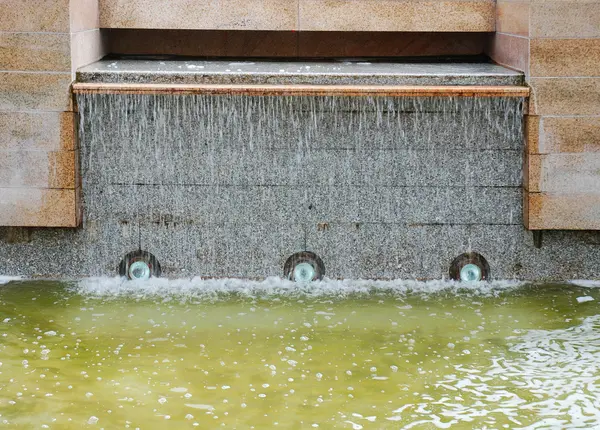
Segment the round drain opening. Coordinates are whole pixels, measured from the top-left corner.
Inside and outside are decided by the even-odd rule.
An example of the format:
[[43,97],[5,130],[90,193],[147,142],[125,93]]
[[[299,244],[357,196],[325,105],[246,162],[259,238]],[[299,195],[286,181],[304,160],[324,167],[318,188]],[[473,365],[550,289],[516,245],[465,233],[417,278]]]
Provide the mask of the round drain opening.
[[325,268],[323,262],[315,253],[307,251],[294,254],[287,259],[284,266],[284,278],[300,283],[308,283],[312,281],[321,280],[325,274]]
[[490,275],[490,268],[488,263],[484,257],[477,253],[464,253],[455,258],[451,263],[449,273],[451,279],[453,280],[465,282],[475,282],[488,280]]
[[151,270],[149,264],[143,261],[136,261],[130,265],[127,273],[129,278],[134,280],[147,279],[151,278]]
[[144,280],[153,277],[160,277],[161,273],[161,268],[159,263],[155,256],[148,252],[139,250],[127,254],[121,261],[119,267],[119,272],[120,276],[126,277],[131,280]]

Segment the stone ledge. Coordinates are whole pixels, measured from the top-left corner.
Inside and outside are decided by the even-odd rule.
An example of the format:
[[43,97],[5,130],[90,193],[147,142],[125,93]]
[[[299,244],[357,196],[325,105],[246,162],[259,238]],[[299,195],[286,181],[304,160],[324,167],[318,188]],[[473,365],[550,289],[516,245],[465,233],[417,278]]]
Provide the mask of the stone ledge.
[[77,73],[77,81],[81,83],[128,84],[144,84],[189,85],[195,84],[228,85],[362,85],[449,86],[517,86],[524,85],[523,74],[497,65],[484,63],[389,63],[350,61],[328,62],[254,61],[168,61],[137,59],[135,60],[104,60],[79,69]]

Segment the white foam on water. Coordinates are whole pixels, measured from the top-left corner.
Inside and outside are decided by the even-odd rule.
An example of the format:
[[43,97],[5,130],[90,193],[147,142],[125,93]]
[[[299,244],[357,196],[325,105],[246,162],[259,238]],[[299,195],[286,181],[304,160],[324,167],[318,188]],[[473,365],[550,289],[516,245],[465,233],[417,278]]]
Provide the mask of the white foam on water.
[[577,286],[588,288],[600,288],[600,280],[572,280],[568,282],[570,283]]
[[496,295],[501,292],[523,286],[524,282],[512,281],[499,281],[468,283],[440,280],[429,281],[399,280],[382,281],[378,280],[337,280],[327,279],[303,285],[276,277],[270,277],[260,281],[228,278],[224,279],[205,279],[201,278],[183,279],[152,278],[148,280],[130,281],[124,278],[100,278],[85,278],[75,284],[76,292],[86,296],[110,297],[129,296],[141,297],[146,296],[157,297],[182,296],[192,298],[214,298],[233,294],[244,297],[295,296],[332,296],[345,297],[358,294],[389,293],[397,295],[414,294],[433,294],[443,292],[465,293],[479,295]]
[[6,284],[12,281],[18,281],[22,279],[21,277],[9,276],[0,276],[0,285]]
[[185,404],[185,406],[190,408],[202,410],[206,410],[210,411],[214,410],[214,407],[212,405],[202,404]]
[[[554,330],[531,330],[521,337],[509,338],[515,342],[510,348],[512,354],[493,358],[490,366],[475,368],[468,364],[459,364],[454,366],[455,373],[436,381],[435,385],[444,389],[456,392],[459,399],[446,395],[438,399],[424,398],[423,402],[404,405],[385,419],[397,422],[412,414],[417,414],[419,418],[404,428],[408,428],[414,425],[432,425],[439,428],[455,425],[464,425],[482,417],[492,420],[507,418],[515,424],[515,428],[530,429],[565,429],[600,428],[600,314],[586,318],[579,326]],[[431,408],[435,404],[435,413]]]

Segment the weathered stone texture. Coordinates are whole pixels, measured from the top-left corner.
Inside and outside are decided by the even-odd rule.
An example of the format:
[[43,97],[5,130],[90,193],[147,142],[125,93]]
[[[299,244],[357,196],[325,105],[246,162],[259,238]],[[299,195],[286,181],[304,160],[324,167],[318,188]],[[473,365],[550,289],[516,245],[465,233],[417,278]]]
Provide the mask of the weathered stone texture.
[[600,60],[600,1],[546,0],[525,0],[511,1],[499,0],[497,4],[497,30],[503,33],[494,36],[489,52],[495,61],[524,71],[532,90],[527,123],[527,152],[532,155],[526,158],[524,183],[527,190],[524,219],[529,229],[598,229],[600,224],[598,219],[600,195],[600,160],[597,156],[599,145],[600,82],[598,75]]
[[7,0],[0,3],[0,226],[15,226],[77,227],[80,212],[77,188],[79,183],[75,121],[72,102],[71,85],[75,70],[102,57],[105,52],[104,41],[98,29],[98,13],[97,0]]
[[494,2],[490,0],[447,0],[443,1],[423,0],[400,1],[386,0],[382,1],[304,0],[293,2],[286,0],[228,0],[216,3],[185,0],[165,1],[131,0],[107,0],[100,3],[100,22],[102,28],[153,28],[178,29],[271,30],[332,31],[398,31],[485,32],[495,30]]

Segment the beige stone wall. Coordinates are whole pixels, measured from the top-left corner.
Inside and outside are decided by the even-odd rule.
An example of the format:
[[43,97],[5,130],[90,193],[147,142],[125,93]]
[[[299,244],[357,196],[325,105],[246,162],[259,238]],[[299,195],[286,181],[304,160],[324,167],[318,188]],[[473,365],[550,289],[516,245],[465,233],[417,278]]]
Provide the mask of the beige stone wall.
[[600,229],[600,0],[497,0],[497,32],[489,49],[490,55],[499,63],[524,71],[532,90],[527,119],[527,146],[525,178],[525,220],[529,229]]
[[73,227],[79,224],[77,161],[77,154],[75,130],[76,126],[70,89],[75,69],[98,59],[103,53],[98,21],[97,0],[5,0],[0,3],[0,98],[0,226],[50,226]]
[[217,2],[192,0],[100,0],[100,23],[102,28],[190,29],[232,30],[317,31],[397,31],[410,32],[418,31],[449,32],[494,32],[494,0],[222,0]]

